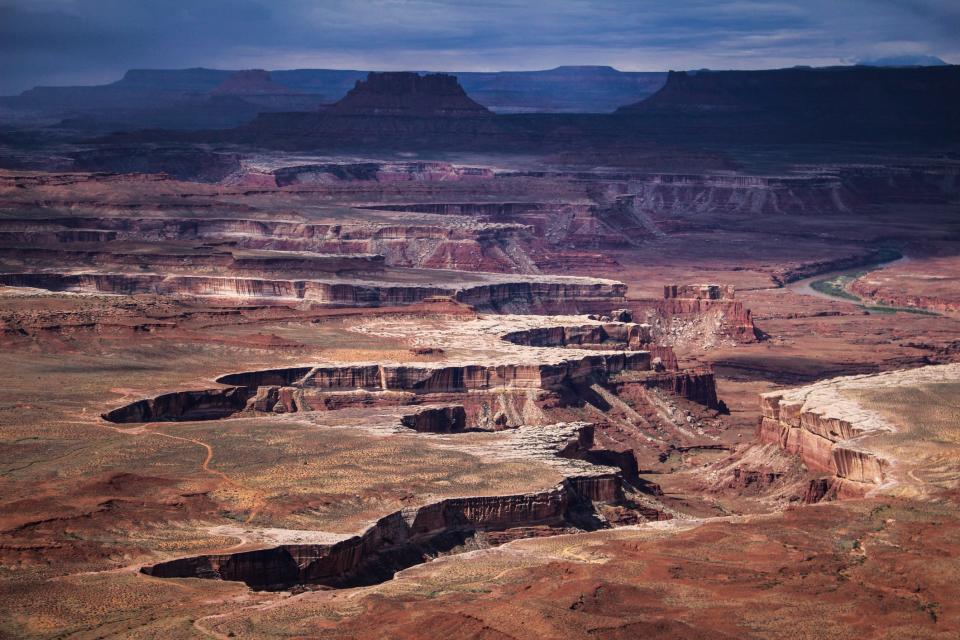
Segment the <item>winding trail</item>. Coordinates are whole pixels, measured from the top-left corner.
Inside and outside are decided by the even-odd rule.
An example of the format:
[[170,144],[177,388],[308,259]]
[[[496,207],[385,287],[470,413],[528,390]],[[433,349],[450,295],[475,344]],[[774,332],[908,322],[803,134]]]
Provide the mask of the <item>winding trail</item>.
[[219,477],[228,484],[234,487],[241,488],[251,493],[257,497],[253,506],[244,522],[248,524],[257,516],[265,503],[265,498],[262,492],[243,485],[239,483],[223,472],[211,467],[210,464],[214,456],[214,451],[211,445],[207,443],[197,439],[178,436],[157,431],[147,430],[150,434],[190,443],[203,447],[206,453],[204,459],[200,465],[201,470]]

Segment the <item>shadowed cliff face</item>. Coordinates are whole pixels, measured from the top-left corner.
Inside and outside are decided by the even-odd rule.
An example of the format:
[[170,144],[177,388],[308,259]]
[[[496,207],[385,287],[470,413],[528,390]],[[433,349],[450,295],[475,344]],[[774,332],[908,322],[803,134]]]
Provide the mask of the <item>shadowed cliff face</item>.
[[933,114],[947,114],[960,94],[960,67],[878,68],[856,66],[814,69],[787,69],[748,71],[671,72],[663,88],[647,99],[621,108],[619,112],[648,112],[681,110],[687,112],[759,112],[773,110],[789,113],[819,113],[872,115],[921,112]]
[[920,139],[955,139],[960,131],[960,123],[955,115],[955,106],[960,98],[960,67],[878,68],[856,66],[814,69],[789,69],[754,71],[671,72],[664,87],[654,95],[640,102],[623,107],[617,112],[644,120],[657,119],[670,134],[681,135],[683,127],[703,127],[696,132],[702,136],[723,138],[728,128],[736,128],[737,139],[817,142],[838,140],[913,141]]
[[357,81],[355,87],[341,100],[331,107],[330,112],[345,115],[396,116],[421,117],[482,117],[492,115],[487,109],[469,98],[454,76],[442,74],[421,75],[414,73],[401,72],[397,73],[369,73],[367,80]]
[[[525,528],[539,528],[534,536],[603,527],[607,524],[593,518],[593,501],[617,503],[624,499],[620,475],[599,473],[595,475],[568,478],[551,490],[521,495],[470,497],[445,500],[419,508],[397,512],[380,519],[364,532],[332,545],[285,545],[273,548],[246,552],[188,557],[144,567],[141,572],[160,578],[191,577],[240,581],[255,589],[282,589],[299,584],[310,583],[336,587],[346,587],[375,584],[391,578],[397,571],[429,560],[439,554],[480,548],[516,537],[528,537]],[[670,518],[654,511],[640,509],[644,516],[654,519]],[[488,533],[503,532],[506,537],[482,535]]]
[[134,147],[111,147],[78,152],[73,155],[75,167],[82,171],[116,171],[124,173],[164,173],[176,178],[183,178],[206,182],[217,182],[240,168],[240,158],[237,154],[215,153],[199,149],[150,149]]
[[[810,143],[822,145],[840,142],[938,144],[960,139],[960,125],[952,110],[960,97],[960,66],[898,69],[860,67],[685,73],[671,73],[665,86],[651,97],[610,114],[535,114],[493,116],[465,94],[452,76],[420,76],[408,73],[371,74],[335,106],[321,113],[265,113],[246,126],[233,130],[184,135],[183,140],[233,142],[283,149],[460,149],[522,152],[597,149],[644,149],[655,143],[700,148],[715,145]],[[157,132],[134,133],[135,140],[159,140]]]
[[[226,70],[196,68],[175,70],[133,69],[116,82],[95,86],[43,86],[28,90],[17,96],[0,97],[0,107],[7,107],[19,113],[68,117],[99,112],[98,123],[115,129],[129,127],[167,126],[198,129],[196,112],[207,95],[286,97],[277,104],[265,104],[260,100],[243,100],[263,107],[284,106],[281,110],[310,110],[322,103],[331,103],[345,96],[368,72],[355,70],[301,69],[272,71],[254,70],[233,72]],[[561,112],[607,113],[621,106],[649,96],[662,86],[668,74],[664,72],[624,72],[608,67],[584,66],[565,66],[538,71],[453,72],[469,95],[486,107],[500,113]],[[205,104],[220,112],[219,119],[234,125],[254,117],[252,112],[245,117],[223,102]],[[297,106],[298,100],[309,103],[313,106]]]
[[319,113],[263,114],[247,126],[224,135],[241,140],[256,140],[258,144],[288,146],[312,145],[322,138],[326,145],[360,148],[412,146],[420,148],[467,148],[473,146],[489,147],[493,139],[503,139],[508,133],[497,123],[492,113],[469,97],[453,76],[442,74],[421,75],[407,72],[369,73],[367,80],[360,80],[343,99]]
[[555,486],[524,494],[455,497],[403,509],[380,518],[358,535],[346,536],[332,543],[285,544],[265,549],[182,557],[142,568],[142,572],[159,578],[198,578],[240,581],[255,589],[274,590],[302,584],[318,584],[337,588],[379,583],[392,577],[395,572],[441,555],[494,546],[512,539],[608,528],[617,523],[600,516],[604,506],[621,505],[640,519],[663,520],[672,518],[668,513],[636,503],[627,496],[637,496],[631,486],[625,485],[621,474],[594,457],[605,458],[606,450],[593,451],[593,427],[582,422],[543,427],[538,446],[539,455],[585,461]]

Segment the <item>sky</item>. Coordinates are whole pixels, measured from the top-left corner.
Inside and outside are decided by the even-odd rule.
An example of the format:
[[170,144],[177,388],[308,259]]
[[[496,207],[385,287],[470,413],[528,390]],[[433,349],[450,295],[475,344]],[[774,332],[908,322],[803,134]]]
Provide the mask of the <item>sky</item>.
[[745,69],[846,64],[892,56],[932,55],[960,64],[960,0],[458,0],[0,0],[0,94],[13,94],[37,85],[101,84],[118,79],[127,69],[204,67],[230,69],[339,68],[343,69],[480,71],[544,69],[564,65],[610,65],[622,70],[653,71],[675,69]]

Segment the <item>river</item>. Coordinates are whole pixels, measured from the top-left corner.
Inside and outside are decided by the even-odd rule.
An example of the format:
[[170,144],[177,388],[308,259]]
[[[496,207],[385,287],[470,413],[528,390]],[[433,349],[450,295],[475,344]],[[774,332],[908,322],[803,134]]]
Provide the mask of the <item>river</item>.
[[856,300],[816,290],[811,285],[816,282],[831,280],[839,276],[855,274],[865,274],[889,265],[903,263],[911,260],[907,255],[895,259],[876,262],[852,268],[823,273],[789,283],[785,286],[796,293],[832,300],[837,300],[854,304],[869,304],[869,302],[861,299]]

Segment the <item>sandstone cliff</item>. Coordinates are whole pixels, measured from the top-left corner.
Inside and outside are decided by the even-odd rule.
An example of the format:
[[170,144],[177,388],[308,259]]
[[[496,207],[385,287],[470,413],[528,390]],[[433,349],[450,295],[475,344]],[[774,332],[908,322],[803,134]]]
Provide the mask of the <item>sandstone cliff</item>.
[[932,418],[930,424],[917,423],[894,404],[888,412],[882,413],[866,405],[868,397],[897,396],[906,393],[918,393],[930,386],[954,384],[960,375],[960,366],[954,364],[895,371],[885,373],[837,378],[794,389],[767,393],[760,396],[762,415],[759,430],[760,441],[776,443],[786,451],[797,454],[809,469],[831,475],[833,482],[829,489],[842,496],[861,495],[869,491],[888,490],[894,485],[925,484],[910,468],[922,464],[932,443],[926,441],[937,417]]
[[717,71],[671,72],[664,87],[646,100],[621,108],[618,113],[643,118],[657,118],[665,130],[680,131],[686,127],[702,136],[732,138],[734,130],[741,141],[745,139],[768,142],[804,139],[808,142],[834,140],[901,140],[905,138],[932,140],[939,136],[957,137],[960,129],[951,107],[960,99],[960,67],[883,68],[854,66],[812,69],[802,68],[750,71]]
[[492,115],[487,109],[469,98],[454,76],[445,74],[431,74],[423,75],[407,72],[371,72],[365,80],[358,80],[355,87],[329,109],[329,113],[341,115],[423,117],[486,117]]
[[704,346],[710,346],[722,341],[739,342],[752,342],[763,338],[763,332],[756,327],[750,310],[736,299],[733,287],[725,285],[672,285],[664,285],[664,298],[631,300],[628,306],[634,318],[644,320],[649,326],[650,340],[656,343],[671,344],[675,341],[687,343],[700,343]]
[[[542,535],[585,528],[598,528],[610,526],[594,511],[594,503],[620,504],[625,500],[622,478],[614,469],[580,462],[584,471],[571,474],[557,485],[546,490],[514,495],[458,497],[398,511],[381,518],[360,534],[347,537],[333,544],[286,544],[271,548],[233,553],[209,554],[171,560],[142,568],[142,573],[163,578],[189,577],[241,581],[256,589],[281,589],[300,584],[319,584],[336,587],[370,584],[388,579],[398,570],[424,561],[440,552],[455,552],[476,544],[478,538],[491,545],[511,539],[510,531],[538,527],[543,529]],[[536,448],[524,454],[539,457],[576,457],[592,444],[592,427],[581,423],[554,425],[537,430],[545,437],[536,439]],[[636,512],[646,518],[665,519],[670,516],[648,508],[638,507]],[[502,532],[506,535],[485,536],[493,532]],[[522,437],[518,446],[525,448]]]
[[627,286],[613,281],[557,276],[519,276],[515,279],[484,275],[472,276],[473,282],[449,283],[450,272],[437,272],[438,283],[425,282],[418,285],[351,279],[296,280],[248,277],[175,275],[166,276],[154,273],[89,273],[85,274],[27,273],[0,274],[0,283],[12,286],[35,287],[58,291],[117,293],[121,294],[158,293],[167,295],[234,298],[248,298],[284,301],[304,300],[319,304],[370,307],[414,304],[430,298],[447,297],[476,308],[525,313],[545,313],[586,311],[623,301]]
[[548,491],[518,495],[448,499],[419,508],[397,512],[381,518],[363,533],[332,545],[290,544],[268,549],[225,554],[204,555],[168,561],[143,568],[142,573],[162,578],[181,578],[188,577],[240,581],[255,589],[282,589],[301,584],[321,584],[336,588],[375,583],[389,578],[398,570],[425,561],[439,552],[449,552],[462,545],[479,532],[508,530],[517,527],[543,526],[564,527],[571,516],[570,510],[581,503],[596,500],[616,501],[621,497],[619,477],[611,475],[604,478],[570,478]]

